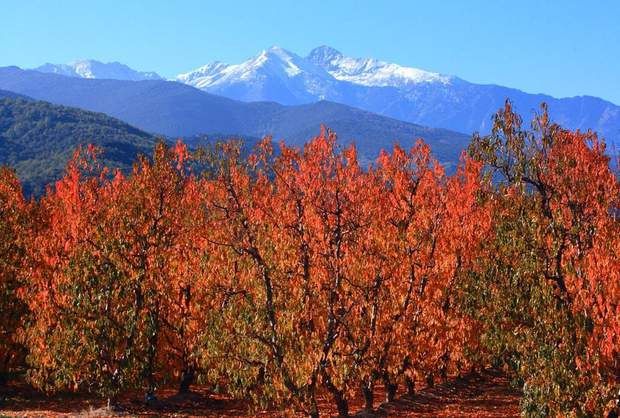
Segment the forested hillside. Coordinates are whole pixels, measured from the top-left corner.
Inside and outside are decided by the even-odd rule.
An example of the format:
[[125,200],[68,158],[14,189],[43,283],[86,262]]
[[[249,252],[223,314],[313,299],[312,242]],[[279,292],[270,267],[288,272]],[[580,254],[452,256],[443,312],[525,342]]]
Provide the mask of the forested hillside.
[[7,165],[14,168],[23,182],[26,193],[40,194],[47,183],[60,177],[68,160],[77,146],[81,144],[92,144],[100,146],[104,149],[103,162],[111,167],[126,169],[130,167],[137,155],[150,153],[156,141],[155,137],[120,121],[100,113],[95,113],[38,101],[6,97],[0,99],[0,165]]

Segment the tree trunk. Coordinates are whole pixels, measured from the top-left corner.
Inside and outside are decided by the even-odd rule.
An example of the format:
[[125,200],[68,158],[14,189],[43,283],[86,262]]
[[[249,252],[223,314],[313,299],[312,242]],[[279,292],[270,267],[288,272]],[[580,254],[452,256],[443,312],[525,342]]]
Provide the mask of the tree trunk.
[[373,378],[368,378],[362,382],[362,392],[365,404],[365,409],[372,412],[374,405],[374,393],[373,395],[374,387]]
[[408,376],[405,377],[405,382],[408,396],[414,396],[415,394],[415,380]]
[[448,368],[448,364],[450,361],[450,353],[446,351],[442,357],[442,364],[440,370],[440,376],[443,382],[445,382],[448,380],[448,376],[447,372]]
[[440,369],[440,375],[442,382],[446,382],[448,378],[447,373],[447,369],[446,365],[442,365]]
[[389,374],[387,372],[383,374],[383,380],[385,388],[385,401],[387,402],[391,402],[394,400],[397,390],[397,384],[391,382]]
[[190,387],[193,383],[195,378],[195,372],[194,367],[188,366],[182,371],[181,378],[179,386],[179,394],[185,394],[190,392]]
[[430,388],[434,387],[434,377],[432,373],[426,376],[426,382],[428,387]]
[[147,385],[147,392],[145,398],[147,404],[152,404],[158,401],[155,395],[156,383],[154,374],[155,370],[157,351],[157,346],[159,331],[159,302],[154,307],[148,314],[148,322],[147,329],[149,333],[147,340],[147,360],[144,372]]
[[312,418],[319,418],[319,413],[318,406],[316,400],[316,398],[313,393],[311,396],[310,403],[309,417]]
[[331,379],[331,377],[327,371],[324,368],[321,372],[323,379],[323,384],[333,397],[337,407],[339,417],[349,417],[348,403],[346,398],[343,392],[335,386]]
[[345,418],[349,417],[348,403],[340,391],[335,397],[335,401],[338,409],[339,417]]

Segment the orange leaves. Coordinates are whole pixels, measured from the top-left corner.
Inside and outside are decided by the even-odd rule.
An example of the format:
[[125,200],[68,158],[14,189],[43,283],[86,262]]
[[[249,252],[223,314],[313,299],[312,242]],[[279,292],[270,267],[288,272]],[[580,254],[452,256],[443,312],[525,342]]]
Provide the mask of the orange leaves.
[[[358,164],[354,147],[339,150],[333,134],[327,132],[311,141],[300,151],[281,145],[278,155],[274,157],[271,143],[264,140],[245,166],[234,151],[224,148],[224,160],[218,163],[214,175],[204,181],[204,196],[209,218],[205,234],[209,243],[211,284],[224,309],[212,319],[232,331],[217,334],[218,351],[235,353],[219,364],[232,381],[246,382],[237,390],[259,390],[265,400],[265,386],[275,402],[293,395],[303,409],[313,410],[313,399],[322,384],[344,409],[347,393],[356,388],[363,373],[392,373],[390,378],[399,379],[413,358],[429,357],[442,358],[449,344],[427,345],[454,333],[451,329],[454,319],[446,321],[444,283],[450,276],[436,259],[449,232],[441,229],[445,209],[446,179],[442,169],[430,156],[430,149],[420,141],[409,154],[396,147],[392,155],[383,153],[376,168],[364,171]],[[264,369],[273,369],[269,380],[257,386],[256,380]],[[255,365],[249,369],[239,367],[243,363]],[[441,327],[446,333],[433,333]],[[426,371],[437,365],[428,363]]]
[[473,285],[489,296],[477,310],[486,323],[488,345],[520,366],[518,370],[530,391],[526,393],[525,405],[554,414],[602,414],[607,398],[617,392],[620,378],[617,326],[618,252],[620,225],[614,214],[618,212],[620,191],[618,180],[610,168],[604,145],[593,133],[571,132],[551,123],[545,105],[529,131],[521,129],[521,123],[508,104],[498,113],[493,133],[487,137],[474,139],[469,153],[489,169],[499,184],[498,190],[485,192],[488,201],[493,203],[494,238],[489,243],[486,256],[479,265],[484,266]]
[[[363,386],[366,403],[372,405],[371,388],[379,378],[393,397],[396,386],[420,377],[429,381],[481,365],[491,359],[511,363],[528,382],[527,398],[543,404],[539,394],[554,390],[560,402],[597,406],[595,396],[608,390],[617,379],[620,336],[620,231],[617,217],[620,193],[617,179],[610,173],[603,146],[594,135],[565,131],[550,123],[544,112],[535,123],[538,132],[523,131],[509,104],[497,115],[493,136],[476,137],[469,156],[464,156],[455,174],[448,176],[421,139],[409,151],[398,147],[382,153],[371,167],[360,166],[354,146],[340,148],[333,133],[326,130],[299,149],[280,144],[276,150],[268,137],[246,159],[238,142],[225,143],[200,153],[200,162],[180,141],[171,147],[158,143],[152,159],[141,156],[128,176],[100,167],[94,149],[78,150],[63,177],[32,210],[24,201],[15,177],[0,170],[0,229],[0,249],[11,248],[11,257],[0,259],[0,285],[23,274],[29,281],[18,284],[20,298],[31,310],[31,323],[20,332],[29,349],[32,380],[43,388],[87,389],[111,396],[128,387],[141,387],[151,393],[162,379],[178,381],[183,391],[198,377],[237,395],[318,414],[317,393],[329,393],[344,414],[351,393]],[[26,252],[32,265],[9,264]],[[17,248],[11,244],[25,230],[29,236]],[[574,381],[575,399],[562,384]],[[200,174],[189,167],[205,168]]]
[[[117,173],[112,177],[92,159],[83,159],[79,151],[68,166],[67,174],[42,200],[40,206],[44,223],[30,251],[35,261],[29,285],[34,322],[27,332],[34,381],[41,386],[64,387],[78,385],[110,396],[122,389],[143,383],[148,388],[153,387],[152,375],[169,351],[161,346],[192,350],[198,335],[179,340],[177,336],[191,326],[191,302],[201,300],[191,289],[196,274],[199,239],[194,241],[192,236],[201,220],[196,184],[186,171],[187,149],[180,143],[172,150],[163,144],[156,146],[153,162],[143,158],[137,162],[130,178]],[[62,368],[48,360],[50,354],[60,361]],[[71,350],[71,344],[77,344],[83,349]],[[165,359],[172,366],[174,359]],[[164,336],[170,340],[164,344]]]
[[0,329],[0,381],[4,374],[22,365],[24,358],[24,350],[17,337],[18,330],[26,313],[26,304],[17,297],[21,292],[22,285],[29,264],[24,254],[29,238],[29,232],[31,225],[32,208],[25,202],[19,182],[14,173],[6,168],[0,167]]

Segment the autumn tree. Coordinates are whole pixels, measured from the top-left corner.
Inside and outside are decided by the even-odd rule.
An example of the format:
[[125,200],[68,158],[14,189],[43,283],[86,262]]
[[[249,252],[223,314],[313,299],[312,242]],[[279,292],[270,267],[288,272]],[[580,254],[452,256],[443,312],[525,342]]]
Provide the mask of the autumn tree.
[[524,412],[531,415],[570,414],[601,415],[618,391],[619,380],[618,357],[618,277],[617,236],[618,181],[611,171],[604,145],[594,134],[567,131],[550,122],[546,106],[534,121],[531,130],[523,129],[509,102],[497,115],[492,135],[475,138],[470,149],[473,157],[484,163],[498,185],[492,197],[498,206],[494,214],[495,236],[489,243],[482,273],[475,275],[470,294],[478,301],[474,310],[486,326],[484,340],[497,356],[514,368],[524,383]]
[[220,335],[215,352],[227,353],[220,369],[241,390],[267,401],[282,402],[290,397],[313,417],[319,415],[316,394],[319,389],[327,391],[334,400],[341,415],[348,415],[348,398],[356,371],[356,352],[360,331],[366,334],[368,329],[358,327],[358,320],[364,308],[360,288],[366,285],[356,270],[363,257],[359,250],[373,213],[367,213],[369,202],[373,202],[372,185],[357,162],[354,147],[339,151],[333,134],[325,132],[306,145],[302,152],[282,145],[276,158],[269,140],[264,141],[258,151],[245,162],[240,157],[238,148],[223,147],[224,158],[215,159],[218,164],[209,180],[208,202],[211,212],[208,237],[213,246],[212,257],[215,261],[212,275],[220,289],[222,311],[213,318],[211,327]]
[[45,222],[31,249],[34,258],[41,260],[30,277],[27,301],[33,314],[32,323],[25,332],[34,383],[46,389],[66,388],[94,391],[113,398],[123,388],[143,387],[151,398],[157,385],[155,373],[171,371],[160,367],[164,354],[164,334],[175,341],[166,347],[173,347],[180,353],[179,372],[187,372],[192,366],[192,337],[188,336],[191,295],[190,274],[183,260],[188,254],[191,237],[181,237],[191,224],[191,218],[181,205],[189,202],[184,193],[191,182],[185,170],[186,149],[181,144],[172,150],[162,143],[157,146],[152,161],[144,157],[140,158],[129,177],[98,167],[94,150],[79,150],[67,168],[67,173],[40,202]]
[[114,200],[124,192],[124,178],[119,174],[110,182],[97,166],[95,149],[78,149],[68,165],[65,176],[43,197],[39,205],[43,223],[29,250],[33,259],[39,260],[29,277],[26,301],[32,312],[32,320],[25,332],[25,340],[29,349],[30,376],[34,384],[46,390],[65,388],[93,390],[109,396],[114,395],[122,385],[128,385],[132,378],[125,373],[131,358],[124,355],[126,346],[130,351],[127,326],[131,313],[129,309],[131,297],[126,294],[130,279],[122,274],[116,263],[100,250],[114,245],[110,232],[106,229],[107,211],[114,206]]
[[349,400],[361,391],[368,409],[373,409],[375,383],[383,382],[387,401],[393,400],[401,384],[413,395],[417,379],[428,383],[489,365],[510,367],[524,389],[523,412],[530,415],[600,415],[611,408],[620,387],[620,220],[620,187],[601,142],[594,134],[568,131],[550,122],[545,107],[528,131],[508,103],[497,115],[491,135],[476,136],[453,175],[448,175],[422,140],[408,150],[397,146],[381,154],[375,164],[361,166],[354,146],[340,147],[334,134],[326,129],[300,149],[263,140],[248,157],[237,142],[222,143],[193,155],[182,143],[157,145],[151,158],[140,156],[127,175],[100,165],[97,148],[78,148],[64,175],[37,203],[26,203],[14,174],[0,169],[0,360],[3,374],[16,365],[27,349],[30,382],[47,391],[63,389],[95,392],[112,400],[123,390],[141,388],[153,402],[157,386],[175,384],[186,393],[197,380],[239,398],[252,398],[257,405],[299,410],[317,418],[320,396],[330,397],[341,416],[349,415]]
[[203,277],[202,260],[204,249],[196,232],[200,230],[202,212],[198,198],[197,186],[188,167],[189,154],[185,145],[179,142],[172,149],[162,143],[156,147],[152,162],[145,158],[140,159],[128,181],[128,188],[118,205],[119,213],[114,218],[123,222],[116,226],[117,238],[123,241],[123,247],[119,249],[123,268],[135,281],[136,304],[141,306],[133,320],[141,326],[146,339],[142,374],[146,382],[147,396],[152,396],[157,386],[156,373],[171,375],[180,380],[179,391],[186,392],[194,381],[197,370],[196,345],[200,336],[199,320],[205,311],[196,311],[197,306],[206,311],[209,305],[204,302],[202,281]]
[[24,199],[21,186],[14,172],[5,167],[0,167],[0,332],[0,384],[4,383],[15,367],[22,366],[25,354],[24,349],[18,338],[18,331],[27,312],[26,304],[21,300],[18,294],[23,286],[24,273],[28,265],[25,248],[30,233],[29,226],[33,213]]
[[413,391],[413,370],[419,359],[427,355],[432,339],[422,336],[431,326],[422,316],[432,316],[432,311],[438,304],[435,298],[440,281],[435,266],[435,260],[440,227],[445,205],[445,176],[441,167],[431,156],[429,147],[419,141],[408,153],[396,145],[391,154],[384,152],[380,156],[376,176],[382,187],[374,199],[380,206],[369,221],[372,227],[368,236],[370,251],[359,261],[365,263],[361,272],[367,271],[372,277],[366,281],[372,284],[368,312],[371,317],[367,331],[368,347],[365,360],[366,368],[362,386],[367,408],[372,410],[374,381],[381,378],[386,389],[386,401],[393,400],[399,379],[405,375],[409,390]]
[[313,331],[314,346],[318,348],[318,354],[311,370],[310,381],[318,380],[332,397],[341,416],[348,415],[348,398],[352,392],[359,389],[359,371],[369,346],[373,324],[372,308],[376,298],[377,278],[369,260],[371,245],[369,241],[371,225],[381,209],[378,194],[380,190],[374,176],[359,165],[355,148],[350,147],[338,152],[333,133],[318,138],[306,145],[302,159],[299,164],[298,177],[306,202],[306,228],[312,250],[310,286],[310,292],[315,295],[309,318]]
[[409,394],[413,394],[416,379],[423,378],[432,386],[435,376],[447,377],[448,372],[459,372],[469,363],[465,354],[467,345],[476,345],[475,322],[457,307],[454,299],[462,276],[470,267],[471,261],[479,255],[478,248],[490,230],[489,224],[485,219],[485,210],[477,204],[477,196],[481,189],[480,165],[470,160],[465,160],[455,176],[448,177],[439,163],[432,157],[430,148],[420,140],[408,153],[397,145],[391,153],[382,152],[374,174],[381,185],[380,191],[371,198],[379,205],[369,223],[372,227],[362,242],[369,246],[359,261],[364,266],[358,273],[371,275],[367,280],[371,297],[367,300],[368,312],[372,319],[365,333],[368,345],[364,360],[362,389],[368,410],[373,406],[373,385],[375,380],[381,379],[386,389],[386,401],[393,400],[398,384],[404,382]]

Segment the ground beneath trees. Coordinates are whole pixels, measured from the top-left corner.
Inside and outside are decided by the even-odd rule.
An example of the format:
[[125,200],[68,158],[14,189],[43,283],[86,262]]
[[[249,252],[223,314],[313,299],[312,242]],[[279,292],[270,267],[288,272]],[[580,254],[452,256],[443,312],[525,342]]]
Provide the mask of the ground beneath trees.
[[[122,412],[112,414],[101,406],[105,403],[95,398],[75,395],[58,395],[50,398],[33,391],[26,386],[13,385],[0,394],[0,416],[23,417],[48,417],[65,416],[98,417],[114,415],[120,416],[211,417],[279,417],[285,414],[272,411],[249,412],[247,403],[230,399],[209,393],[203,388],[198,388],[191,394],[184,396],[175,395],[173,390],[163,390],[157,393],[161,400],[157,406],[146,408],[138,394],[127,394],[121,401]],[[372,413],[362,412],[362,399],[352,399],[350,407],[352,414],[361,417],[518,417],[520,393],[510,388],[508,380],[502,373],[495,371],[485,371],[481,375],[452,380],[434,387],[421,389],[414,397],[400,396],[396,401],[379,405],[384,396],[382,388],[377,388],[376,397],[376,410]],[[336,411],[329,404],[329,399],[322,399],[323,416],[334,415]]]

